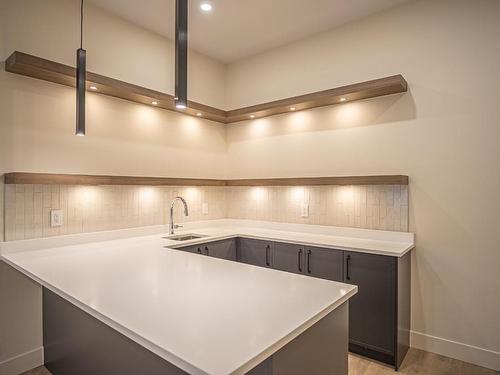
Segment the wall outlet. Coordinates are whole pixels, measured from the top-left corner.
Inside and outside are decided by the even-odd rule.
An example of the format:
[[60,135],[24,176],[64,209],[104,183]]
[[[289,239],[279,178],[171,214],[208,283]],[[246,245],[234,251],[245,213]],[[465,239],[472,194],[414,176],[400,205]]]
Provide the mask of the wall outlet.
[[202,214],[204,215],[208,215],[209,211],[208,203],[202,203]]
[[63,211],[61,210],[51,210],[50,213],[50,223],[51,227],[59,227],[63,225]]
[[305,203],[304,202],[301,206],[301,217],[305,218],[309,217],[309,204]]

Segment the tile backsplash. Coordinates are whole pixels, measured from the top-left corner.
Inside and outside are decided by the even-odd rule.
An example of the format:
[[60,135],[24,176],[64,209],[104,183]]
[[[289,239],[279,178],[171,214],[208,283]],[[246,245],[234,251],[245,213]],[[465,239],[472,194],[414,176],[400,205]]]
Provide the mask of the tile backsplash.
[[[226,210],[228,218],[264,220],[282,222],[350,227],[399,231],[408,231],[408,185],[368,185],[366,186],[319,186],[297,187],[238,187],[229,189],[226,193]],[[308,217],[302,217],[302,208],[308,209]]]
[[[5,241],[15,240],[152,225],[167,224],[171,199],[178,195],[183,196],[189,204],[189,217],[184,217],[180,206],[175,208],[175,219],[179,222],[228,218],[339,226],[400,231],[408,231],[408,187],[404,185],[274,187],[243,187],[113,186],[47,185],[6,184],[4,205],[5,213]],[[50,227],[50,212],[54,209],[61,209],[63,214],[63,225],[59,227]],[[202,214],[202,203],[208,204],[208,214]],[[308,206],[308,217],[302,217],[304,205]]]

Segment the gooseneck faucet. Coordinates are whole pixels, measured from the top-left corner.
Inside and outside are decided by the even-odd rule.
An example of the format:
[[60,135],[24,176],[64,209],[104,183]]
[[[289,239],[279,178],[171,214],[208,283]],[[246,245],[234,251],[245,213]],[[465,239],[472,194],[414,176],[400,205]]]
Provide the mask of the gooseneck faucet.
[[183,203],[185,216],[189,215],[188,211],[188,207],[187,203],[183,197],[177,196],[172,200],[170,210],[169,235],[173,235],[174,234],[174,230],[183,226],[179,225],[174,225],[173,213],[174,211],[174,205],[177,200],[179,200]]

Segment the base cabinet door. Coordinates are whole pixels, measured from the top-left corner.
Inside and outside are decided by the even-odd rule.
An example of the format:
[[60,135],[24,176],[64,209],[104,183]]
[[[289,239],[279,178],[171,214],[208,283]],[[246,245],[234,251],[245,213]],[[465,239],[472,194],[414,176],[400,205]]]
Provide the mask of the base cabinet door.
[[304,273],[305,267],[305,246],[298,245],[286,243],[274,242],[273,261],[273,268],[284,271],[303,274]]
[[236,239],[229,239],[208,243],[203,246],[203,253],[209,256],[229,260],[236,261]]
[[305,267],[304,274],[314,277],[336,281],[343,282],[343,251],[334,249],[321,248],[315,247],[306,247],[305,252]]
[[394,363],[395,345],[395,327],[397,258],[386,256],[344,251],[344,282],[358,286],[358,293],[350,299],[349,316],[349,347],[351,351],[374,358],[387,363]]
[[273,242],[261,240],[244,238],[237,238],[237,260],[243,263],[245,263],[263,267],[272,267],[272,254]]

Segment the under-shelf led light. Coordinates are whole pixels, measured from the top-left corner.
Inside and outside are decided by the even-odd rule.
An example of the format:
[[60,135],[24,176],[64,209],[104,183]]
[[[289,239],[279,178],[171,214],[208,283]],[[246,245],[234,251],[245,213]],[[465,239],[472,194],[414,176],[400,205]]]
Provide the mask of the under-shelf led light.
[[341,100],[339,101],[343,102],[347,100],[345,97],[343,97],[339,99]]
[[204,2],[200,4],[200,8],[205,12],[210,12],[212,10],[212,6],[211,4],[207,2]]
[[156,101],[152,101],[151,104],[156,106],[157,104],[158,106],[158,102]]
[[92,86],[89,87],[90,90],[97,91],[98,90],[97,87],[92,85]]

